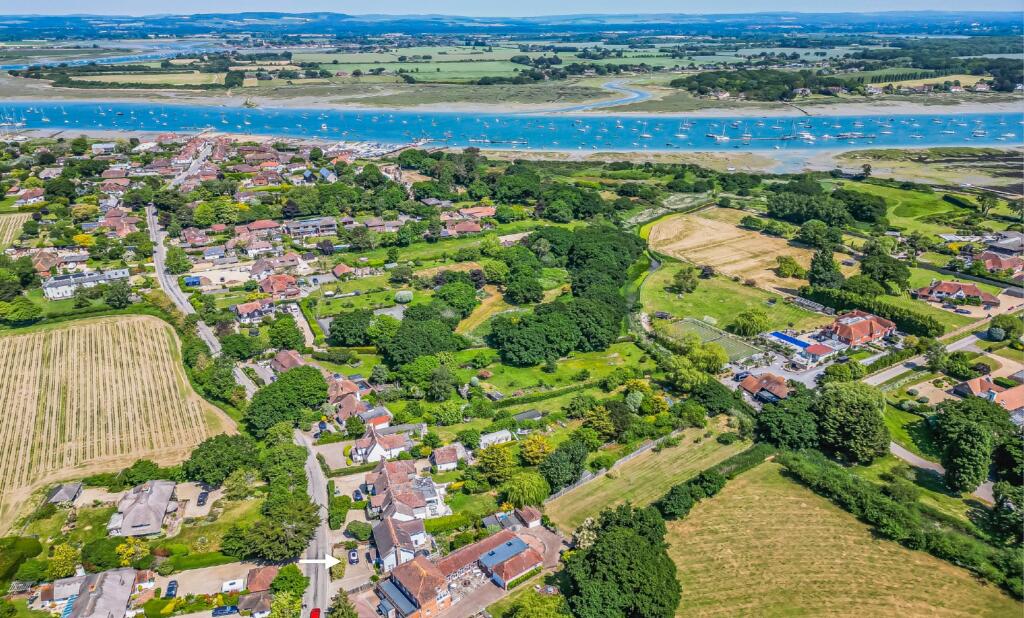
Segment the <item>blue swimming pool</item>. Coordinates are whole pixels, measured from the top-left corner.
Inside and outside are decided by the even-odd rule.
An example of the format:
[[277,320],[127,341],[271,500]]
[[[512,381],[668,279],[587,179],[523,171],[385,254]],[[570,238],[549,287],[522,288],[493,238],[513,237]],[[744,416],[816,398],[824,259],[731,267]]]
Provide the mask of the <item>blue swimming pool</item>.
[[770,334],[774,337],[786,343],[790,344],[799,348],[803,349],[807,348],[810,344],[792,337],[781,332],[777,331],[774,331]]

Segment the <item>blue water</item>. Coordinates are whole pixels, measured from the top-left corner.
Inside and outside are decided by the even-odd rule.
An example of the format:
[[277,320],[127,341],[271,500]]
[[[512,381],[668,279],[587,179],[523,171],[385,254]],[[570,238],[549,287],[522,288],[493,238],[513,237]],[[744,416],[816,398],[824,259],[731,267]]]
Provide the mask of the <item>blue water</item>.
[[[7,64],[0,64],[0,70],[4,71],[15,70],[23,70],[30,67],[83,66],[90,64],[109,65],[140,63],[173,58],[183,53],[195,54],[220,51],[225,50],[223,46],[194,42],[174,42],[165,44],[155,42],[140,45],[133,53],[104,57],[69,59],[64,59],[59,57],[49,58],[36,58],[31,63]],[[144,51],[148,49],[155,51]]]
[[810,344],[790,336],[778,331],[774,331],[771,334],[773,337],[805,350]]
[[[786,150],[955,145],[996,145],[1013,146],[1022,144],[1022,114],[897,115],[765,118],[693,118],[660,116],[608,115],[463,113],[336,109],[235,108],[191,105],[168,105],[116,102],[0,102],[0,122],[23,123],[23,128],[61,130],[75,133],[96,130],[164,132],[209,129],[224,132],[399,144],[422,139],[432,146],[474,147],[527,150],[672,151]],[[860,137],[840,137],[853,132]]]

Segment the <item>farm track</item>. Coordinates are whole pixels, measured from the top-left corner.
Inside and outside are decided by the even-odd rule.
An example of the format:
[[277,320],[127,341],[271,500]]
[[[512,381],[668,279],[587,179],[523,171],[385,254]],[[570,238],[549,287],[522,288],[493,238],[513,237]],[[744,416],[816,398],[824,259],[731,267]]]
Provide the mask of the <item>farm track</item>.
[[172,346],[178,343],[168,325],[147,315],[82,321],[30,333],[0,337],[0,407],[7,415],[0,428],[0,518],[0,532],[8,527],[35,490],[47,483],[103,471],[117,471],[142,457],[166,464],[183,460],[194,446],[210,435],[233,430],[233,423],[191,390]]

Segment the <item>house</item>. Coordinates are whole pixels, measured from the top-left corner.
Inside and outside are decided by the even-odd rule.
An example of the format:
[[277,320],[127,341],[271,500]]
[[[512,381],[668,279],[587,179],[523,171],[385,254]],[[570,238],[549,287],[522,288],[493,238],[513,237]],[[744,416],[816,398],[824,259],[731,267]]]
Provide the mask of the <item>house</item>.
[[181,234],[182,246],[191,247],[201,247],[209,244],[210,240],[204,231],[198,229],[193,227],[182,229]]
[[320,217],[322,218],[303,219],[286,222],[285,227],[290,236],[302,238],[313,236],[332,236],[337,234],[337,221],[332,217]]
[[336,278],[341,279],[350,275],[355,271],[352,267],[344,263],[340,263],[334,267],[331,272]]
[[[379,405],[355,413],[366,425],[375,427],[382,436],[390,435],[391,431],[384,430],[392,430],[389,426],[393,416],[392,412],[385,406]],[[399,431],[394,431],[394,433],[399,433]]]
[[542,514],[538,509],[532,506],[524,506],[515,510],[515,516],[523,523],[521,524],[527,528],[532,528],[540,526],[542,522]]
[[420,550],[429,551],[430,537],[426,534],[423,521],[419,519],[403,521],[388,517],[381,520],[373,529],[372,534],[377,553],[377,561],[384,573],[389,572],[398,566],[412,560]]
[[272,369],[278,373],[282,373],[294,368],[305,365],[305,362],[297,352],[293,350],[280,350],[274,357],[270,363]]
[[254,259],[266,255],[277,255],[280,251],[270,242],[260,240],[256,240],[249,243],[244,250],[246,255],[250,258]]
[[71,483],[64,483],[56,487],[47,500],[48,504],[61,505],[70,505],[76,500],[81,493],[83,485],[81,482],[73,482]]
[[480,556],[479,561],[481,567],[499,587],[507,590],[510,583],[532,571],[543,566],[543,557],[518,536],[514,536],[513,538],[490,550]]
[[177,511],[177,503],[175,499],[175,482],[166,480],[153,480],[134,487],[125,494],[118,503],[116,511],[107,526],[109,536],[147,536],[160,533],[166,514]]
[[250,592],[261,592],[270,590],[271,583],[277,575],[279,568],[273,565],[250,569],[247,574],[245,588]]
[[61,614],[63,618],[123,618],[128,610],[128,605],[135,588],[136,573],[134,568],[119,568],[83,577],[75,596],[69,597],[70,611],[66,608]]
[[468,219],[477,220],[489,217],[494,217],[496,213],[496,208],[492,206],[477,206],[475,207],[469,207],[460,209],[458,212]]
[[990,241],[987,246],[988,251],[1010,256],[1021,256],[1024,252],[1024,232],[1010,231],[999,232],[998,237],[994,240]]
[[858,346],[865,345],[892,335],[896,330],[896,325],[891,321],[860,310],[854,310],[841,315],[830,325],[823,329],[823,334],[849,346]]
[[105,142],[101,143],[96,143],[91,146],[91,152],[95,155],[105,155],[114,153],[116,149],[116,143],[112,142]]
[[405,434],[381,435],[375,427],[371,425],[364,437],[355,441],[350,452],[350,456],[354,462],[361,463],[377,462],[386,459],[393,459],[401,453],[410,451],[413,446],[412,440]]
[[49,300],[71,298],[79,287],[90,288],[103,284],[127,280],[129,276],[129,270],[125,268],[105,271],[83,272],[53,276],[43,282],[41,286],[45,297]]
[[247,234],[259,238],[266,238],[273,237],[279,234],[281,230],[281,225],[275,221],[266,219],[260,219],[252,222],[246,225],[236,226],[235,231],[236,236]]
[[222,259],[226,257],[226,249],[224,245],[219,245],[215,246],[205,248],[202,254],[204,260],[212,261]]
[[439,615],[451,607],[451,597],[447,587],[445,578],[436,566],[425,557],[421,555],[396,567],[389,578],[381,581],[377,586],[377,592],[380,602],[377,612],[386,617],[409,618],[425,618]]
[[451,514],[451,510],[443,501],[445,490],[428,477],[422,477],[417,474],[415,466],[411,461],[381,461],[376,468],[365,476],[364,482],[369,498],[368,512],[373,515],[379,514],[383,517],[390,517],[403,521],[443,516]]
[[790,391],[785,379],[779,376],[769,373],[765,373],[758,375],[749,375],[740,382],[739,387],[753,397],[766,403],[771,403],[785,398],[789,395]]
[[805,367],[815,367],[828,360],[838,353],[835,349],[823,344],[815,343],[803,349],[795,356],[794,360],[799,364]]
[[460,443],[453,444],[438,448],[433,450],[430,456],[431,464],[440,472],[450,471],[456,469],[459,461],[467,459],[467,453],[465,447]]
[[498,431],[493,432],[482,435],[480,439],[480,449],[486,448],[492,446],[505,443],[510,442],[514,439],[512,433],[508,430],[503,429]]
[[40,203],[45,201],[45,189],[41,188],[31,188],[25,190],[18,194],[18,198],[14,201],[14,206],[22,206]]
[[260,323],[266,316],[274,315],[276,309],[274,302],[270,299],[258,299],[250,302],[237,304],[232,308],[239,323],[248,325]]
[[267,618],[270,614],[272,594],[267,590],[256,592],[252,592],[239,596],[237,604],[238,609],[242,612],[248,612],[251,618]]
[[267,277],[260,281],[259,286],[262,292],[272,295],[272,297],[278,300],[293,298],[300,295],[300,291],[297,285],[295,277],[285,274],[275,274]]
[[956,385],[953,390],[954,394],[964,397],[973,396],[993,400],[997,394],[1005,392],[1006,388],[994,383],[991,375],[985,375],[962,382]]
[[933,281],[931,285],[914,291],[914,295],[919,299],[934,302],[941,302],[949,300],[966,301],[973,301],[986,306],[997,306],[1001,303],[998,298],[990,293],[981,290],[976,284],[969,283],[942,281]]
[[990,251],[986,251],[972,260],[982,263],[987,271],[992,272],[1010,271],[1014,274],[1018,273],[1024,269],[1024,258],[1017,256],[1011,256]]

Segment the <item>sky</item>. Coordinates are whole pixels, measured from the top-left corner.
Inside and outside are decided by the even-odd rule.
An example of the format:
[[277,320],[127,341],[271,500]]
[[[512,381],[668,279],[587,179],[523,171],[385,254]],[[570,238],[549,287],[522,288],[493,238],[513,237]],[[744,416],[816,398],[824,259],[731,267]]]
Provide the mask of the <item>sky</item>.
[[324,11],[353,14],[420,14],[425,13],[474,16],[531,16],[588,13],[740,13],[783,11],[814,12],[863,12],[905,10],[992,11],[1021,11],[1021,0],[974,0],[968,4],[946,0],[861,0],[852,4],[849,0],[643,0],[633,3],[624,3],[620,0],[523,0],[498,4],[473,0],[435,0],[425,3],[420,0],[351,0],[347,2],[332,0],[293,0],[284,4],[279,0],[176,0],[172,3],[141,3],[136,0],[98,0],[88,3],[77,0],[49,0],[29,6],[1,0],[0,14],[79,14],[138,15],[172,11],[176,14],[251,11],[315,12]]

